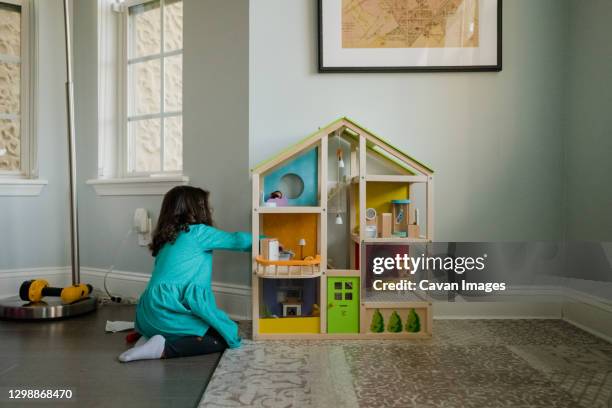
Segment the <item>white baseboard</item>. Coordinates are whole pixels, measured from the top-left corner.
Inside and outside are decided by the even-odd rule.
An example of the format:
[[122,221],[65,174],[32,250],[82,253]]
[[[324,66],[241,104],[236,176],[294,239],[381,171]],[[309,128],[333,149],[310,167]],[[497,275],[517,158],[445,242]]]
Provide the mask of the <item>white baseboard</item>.
[[[22,282],[29,279],[41,278],[47,280],[52,286],[63,287],[69,285],[71,280],[69,267],[52,267],[48,268],[37,268],[0,270],[0,299],[17,295]],[[250,287],[241,285],[213,282],[212,286],[218,306],[228,313],[232,319],[241,320],[250,319],[251,297]],[[150,278],[150,274],[122,271],[114,271],[107,277],[107,287],[112,295],[137,299],[144,290]],[[103,269],[87,267],[81,267],[81,278],[82,282],[91,284],[95,288],[104,292],[104,277],[107,271]]]
[[[126,298],[131,298],[138,299],[146,287],[151,275],[142,273],[119,271],[114,270],[108,275],[107,282],[107,288],[111,295]],[[105,293],[104,286],[104,280],[107,270],[97,268],[81,267],[81,281],[91,284],[95,288]]]
[[565,289],[565,301],[562,309],[563,315],[563,320],[607,341],[612,342],[612,302],[599,298],[589,294],[571,289]]
[[554,319],[562,319],[562,302],[559,300],[549,300],[537,302],[533,301],[517,302],[500,301],[496,302],[437,302],[433,303],[434,319],[444,320],[445,319]]
[[[250,319],[251,292],[250,287],[241,285],[213,282],[212,287],[218,307],[225,311],[232,319],[241,320]],[[129,297],[137,299],[144,290],[150,278],[149,274],[135,272],[121,271],[114,271],[107,277],[107,286],[109,291],[112,295],[124,297]],[[93,285],[94,287],[104,291],[104,277],[107,272],[107,270],[97,268],[83,267],[81,271],[82,280]]]
[[457,295],[454,302],[434,301],[433,305],[434,313],[434,319],[553,319],[561,319],[563,300],[561,296],[561,288],[556,286],[513,286],[502,292],[492,295],[473,297],[465,297]]
[[[612,343],[612,336],[610,333],[610,324],[608,323],[606,329],[602,330],[597,330],[583,324],[579,323],[568,317],[564,317],[563,320],[595,336]],[[608,322],[611,320],[609,320],[612,316],[607,316]],[[600,322],[597,323],[598,327]]]
[[19,287],[24,281],[37,278],[47,280],[51,286],[63,287],[70,284],[70,269],[67,267],[40,267],[36,268],[28,268],[4,270],[0,271],[0,299],[15,296],[19,294]]
[[[576,290],[551,286],[549,287],[515,287],[504,295],[504,301],[492,301],[486,298],[481,298],[477,301],[467,301],[459,296],[456,302],[434,302],[434,319],[561,319],[599,337],[612,342],[612,302]],[[0,299],[18,294],[19,287],[24,280],[38,278],[45,278],[51,285],[61,287],[70,284],[70,267],[49,267],[5,270],[0,271]],[[213,282],[212,286],[218,306],[229,314],[232,319],[242,320],[251,318],[251,288],[247,286],[217,282]],[[115,296],[138,298],[145,288],[150,278],[150,274],[122,271],[114,271],[108,276],[107,283],[109,291]],[[96,288],[103,291],[104,277],[107,271],[103,269],[88,267],[81,267],[82,281],[91,284]]]
[[252,302],[251,295],[251,288],[248,286],[217,282],[213,282],[212,285],[218,307],[227,312],[232,319],[239,320],[252,320],[251,309]]
[[480,301],[466,301],[459,296],[456,302],[434,302],[434,319],[561,319],[573,325],[607,341],[612,342],[612,302],[587,293],[572,289],[555,286],[532,287],[514,287],[495,302],[487,301],[486,297],[479,299]]
[[612,300],[606,300],[594,295],[573,289],[566,288],[562,290],[566,302],[575,303],[583,303],[597,308],[609,313],[612,313]]

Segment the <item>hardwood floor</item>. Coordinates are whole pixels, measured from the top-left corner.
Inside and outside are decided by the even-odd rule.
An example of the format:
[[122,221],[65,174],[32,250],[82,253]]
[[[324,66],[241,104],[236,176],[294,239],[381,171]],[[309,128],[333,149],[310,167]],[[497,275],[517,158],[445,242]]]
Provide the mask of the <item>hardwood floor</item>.
[[107,320],[134,320],[134,306],[106,305],[91,314],[67,320],[49,322],[22,322],[0,321],[0,407],[8,403],[12,406],[40,406],[42,401],[20,404],[8,399],[9,389],[71,389],[74,394],[72,401],[42,403],[43,406],[124,407],[192,407],[197,405],[206,386],[220,359],[220,354],[168,360],[145,361],[126,364],[118,363],[117,356],[126,349],[125,333],[105,333],[104,328]]

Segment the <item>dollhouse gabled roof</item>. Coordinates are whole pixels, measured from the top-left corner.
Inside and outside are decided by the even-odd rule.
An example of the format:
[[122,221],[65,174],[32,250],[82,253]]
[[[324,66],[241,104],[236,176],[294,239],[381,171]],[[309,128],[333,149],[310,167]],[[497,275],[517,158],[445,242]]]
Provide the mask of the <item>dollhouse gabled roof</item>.
[[434,173],[433,169],[412,157],[373,132],[362,126],[351,119],[346,117],[342,117],[310,134],[301,140],[274,156],[256,165],[251,171],[257,174],[263,173],[283,163],[299,153],[311,148],[319,142],[321,138],[334,132],[339,129],[343,129],[343,134],[354,138],[359,142],[359,135],[364,135],[366,138],[366,144],[369,152],[380,157],[382,159],[402,168],[406,173],[413,174],[416,172],[426,175],[431,175]]

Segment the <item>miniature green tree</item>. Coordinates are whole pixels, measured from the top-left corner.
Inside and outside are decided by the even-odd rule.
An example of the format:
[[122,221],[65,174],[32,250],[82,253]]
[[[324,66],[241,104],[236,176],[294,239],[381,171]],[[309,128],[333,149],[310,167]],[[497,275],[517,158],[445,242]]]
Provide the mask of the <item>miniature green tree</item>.
[[420,325],[420,319],[414,308],[412,308],[409,312],[405,328],[407,332],[415,333],[419,332],[421,328]]
[[268,318],[272,315],[270,310],[267,305],[268,304],[264,304],[263,307],[263,316],[264,318]]
[[402,330],[402,322],[399,314],[395,311],[394,310],[389,319],[389,321],[387,327],[387,331],[393,333],[400,333]]
[[376,309],[373,315],[371,324],[370,328],[371,332],[376,333],[380,333],[384,332],[384,320],[382,315],[379,310],[380,309]]

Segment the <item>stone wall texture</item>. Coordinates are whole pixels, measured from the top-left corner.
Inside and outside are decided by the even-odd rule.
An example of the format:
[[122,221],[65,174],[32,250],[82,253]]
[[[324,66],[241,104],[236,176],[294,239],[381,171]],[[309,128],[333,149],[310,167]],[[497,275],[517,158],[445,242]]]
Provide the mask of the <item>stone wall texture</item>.
[[0,113],[14,116],[14,118],[0,120],[0,170],[20,170],[20,146],[21,138],[19,117],[20,113],[21,79],[20,64],[17,62],[21,53],[21,20],[19,10],[8,6],[0,7]]
[[[164,85],[163,96],[164,112],[182,112],[182,54],[178,54],[131,64],[130,73],[132,88],[130,94],[130,115],[159,114],[162,107],[161,76],[163,62],[164,65]],[[136,172],[177,171],[182,170],[182,115],[155,119],[147,119],[132,121],[129,130],[133,157],[132,170]],[[132,8],[130,12],[131,20],[131,29],[130,59],[160,54],[162,45],[162,26],[160,5],[158,1]],[[183,35],[183,1],[165,1],[163,26],[164,30],[163,47],[164,53],[182,49]],[[162,125],[164,137],[163,143],[164,149],[163,164],[161,156],[162,141],[161,137]]]

